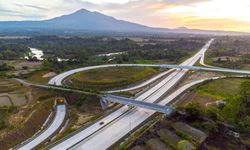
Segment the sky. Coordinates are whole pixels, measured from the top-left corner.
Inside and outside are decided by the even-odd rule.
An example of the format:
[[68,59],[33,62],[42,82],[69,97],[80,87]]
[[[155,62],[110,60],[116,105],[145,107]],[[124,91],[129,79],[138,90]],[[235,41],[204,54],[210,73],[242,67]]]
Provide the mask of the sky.
[[69,14],[83,8],[92,11],[97,11],[116,18],[141,24],[154,27],[172,28],[185,27],[195,29],[220,30],[250,32],[250,0],[0,0],[0,21],[32,20],[41,20],[48,19],[66,14]]

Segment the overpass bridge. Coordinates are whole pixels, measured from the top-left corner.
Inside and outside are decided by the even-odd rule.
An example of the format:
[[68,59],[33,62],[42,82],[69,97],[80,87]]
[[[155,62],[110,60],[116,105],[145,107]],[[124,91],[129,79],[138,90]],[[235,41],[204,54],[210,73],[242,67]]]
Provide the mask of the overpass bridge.
[[125,66],[144,67],[142,66],[151,67],[167,68],[170,69],[185,69],[197,71],[203,70],[201,71],[208,71],[219,72],[234,73],[245,74],[250,75],[250,71],[248,70],[240,70],[234,69],[220,68],[216,67],[216,68],[203,67],[195,66],[176,65],[168,64],[124,64],[120,65],[116,65],[119,66]]
[[101,96],[101,101],[100,101],[103,108],[107,108],[108,102],[118,103],[134,107],[138,107],[147,109],[154,110],[154,111],[163,113],[167,115],[169,115],[175,110],[172,107],[168,106],[161,105],[153,103],[143,102],[145,101],[139,101],[129,98],[122,97],[114,95],[108,94],[106,95]]
[[250,71],[248,70],[239,70],[235,69],[219,68],[213,68],[205,67],[193,66],[189,66],[175,65],[165,64],[161,64],[163,65],[159,65],[159,67],[164,68],[169,68],[184,69],[199,71],[199,70],[210,71],[218,72],[233,73],[246,74],[250,75]]
[[100,102],[103,109],[107,108],[108,104],[108,102],[111,102],[118,103],[130,106],[139,107],[152,110],[163,113],[164,113],[168,115],[174,110],[171,107],[167,106],[160,105],[152,103],[149,103],[141,101],[137,101],[133,99],[129,98],[122,97],[109,94],[100,94],[83,91],[75,89],[69,89],[64,87],[48,85],[32,84],[25,81],[21,79],[13,78],[16,80],[27,86],[32,86],[38,88],[52,89],[66,91],[70,92],[74,92],[82,94],[95,95],[100,96],[101,98]]

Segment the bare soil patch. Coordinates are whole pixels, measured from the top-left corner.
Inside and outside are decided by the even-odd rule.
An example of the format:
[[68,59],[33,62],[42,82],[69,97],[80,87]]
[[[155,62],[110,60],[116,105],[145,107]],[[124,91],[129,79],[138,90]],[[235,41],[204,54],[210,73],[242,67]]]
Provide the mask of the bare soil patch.
[[50,72],[45,74],[41,77],[46,78],[50,78],[56,76],[56,73],[52,72]]
[[22,106],[28,103],[28,99],[27,101],[25,94],[26,95],[26,93],[24,94],[10,94],[9,96],[11,100],[15,106]]
[[0,107],[5,106],[11,106],[12,104],[10,99],[7,95],[5,96],[0,96]]

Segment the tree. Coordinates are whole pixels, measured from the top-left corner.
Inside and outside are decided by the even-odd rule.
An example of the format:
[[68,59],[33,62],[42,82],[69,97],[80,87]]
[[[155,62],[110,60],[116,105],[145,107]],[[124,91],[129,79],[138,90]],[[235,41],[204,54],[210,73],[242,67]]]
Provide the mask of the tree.
[[87,61],[88,60],[88,56],[86,51],[84,50],[80,50],[77,55],[76,58],[78,61],[79,59],[79,62],[83,63]]
[[8,65],[7,63],[0,63],[0,71],[8,71],[12,69],[13,69],[13,67]]
[[12,60],[18,58],[18,54],[13,51],[10,50],[6,50],[2,52],[3,59],[10,60]]
[[242,98],[243,102],[246,106],[250,106],[250,81],[246,81],[242,83],[240,87],[240,94]]
[[217,113],[212,110],[213,109],[208,109],[207,112],[208,117],[215,121],[217,120]]
[[201,115],[201,108],[200,110],[201,106],[196,102],[191,102],[193,103],[189,103],[186,107],[185,109],[186,111],[189,115],[191,119],[195,119]]

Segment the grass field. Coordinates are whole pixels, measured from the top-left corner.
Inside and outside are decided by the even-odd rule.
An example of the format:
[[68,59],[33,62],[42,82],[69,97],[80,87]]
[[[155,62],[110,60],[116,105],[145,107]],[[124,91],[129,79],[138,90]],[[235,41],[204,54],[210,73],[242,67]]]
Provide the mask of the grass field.
[[66,84],[77,88],[84,88],[103,89],[107,89],[121,87],[137,82],[159,73],[157,69],[149,67],[111,67],[109,68],[105,68],[90,70],[78,73],[75,74],[71,76],[66,80]]
[[247,80],[250,80],[250,79],[232,78],[225,78],[227,79],[223,79],[215,80],[200,86],[197,89],[197,93],[203,96],[207,96],[216,99],[225,99],[225,98],[233,96],[237,94],[241,83]]
[[50,78],[48,78],[42,77],[46,74],[50,72],[49,71],[43,70],[39,70],[32,72],[28,74],[24,75],[24,78],[28,81],[32,83],[41,84],[47,84]]
[[3,62],[7,63],[9,65],[14,67],[16,71],[17,70],[23,70],[23,66],[24,68],[25,66],[29,68],[27,69],[39,69],[41,67],[42,63],[43,62],[34,62],[23,60],[4,60]]

